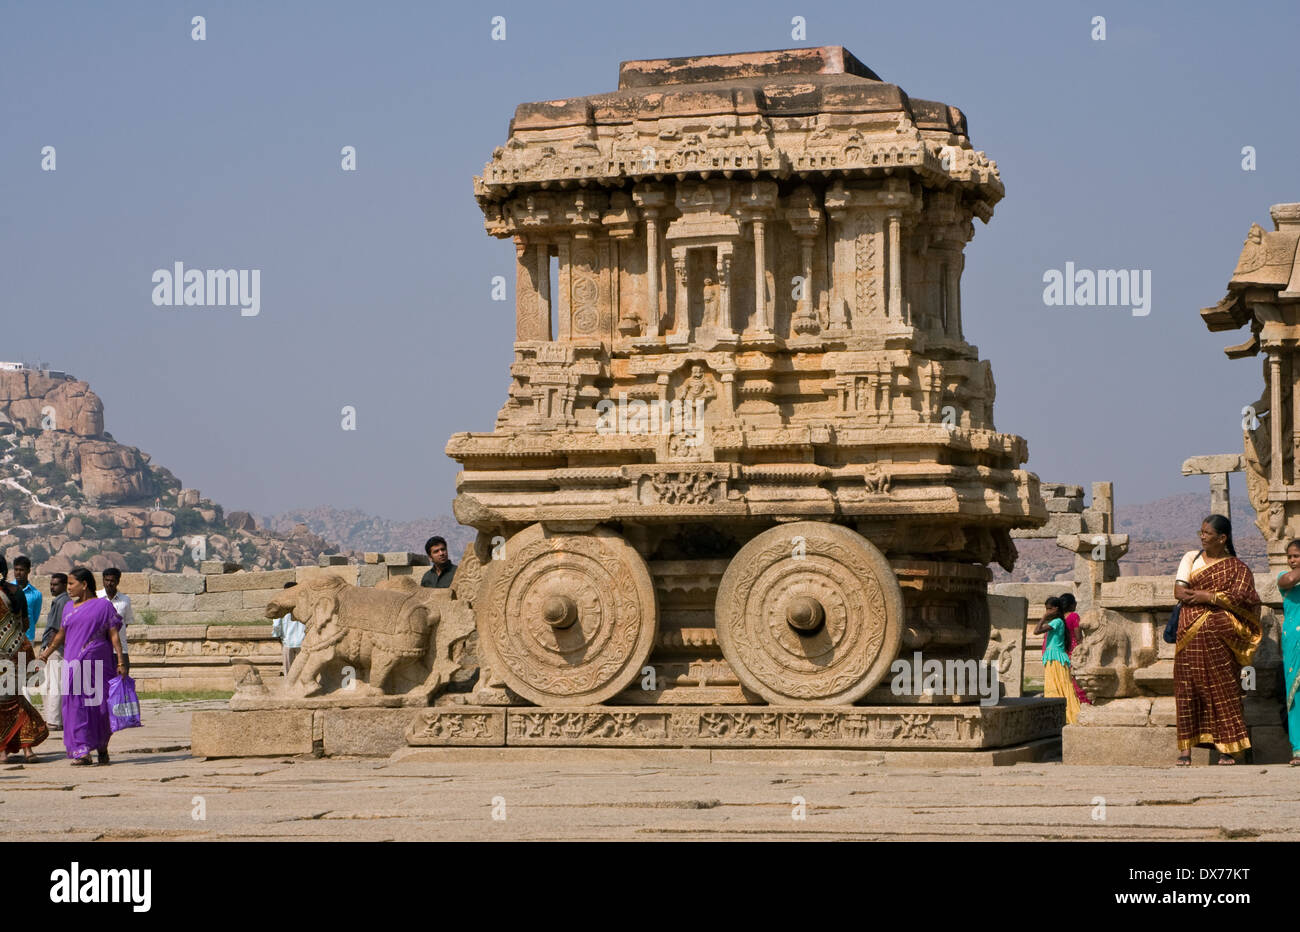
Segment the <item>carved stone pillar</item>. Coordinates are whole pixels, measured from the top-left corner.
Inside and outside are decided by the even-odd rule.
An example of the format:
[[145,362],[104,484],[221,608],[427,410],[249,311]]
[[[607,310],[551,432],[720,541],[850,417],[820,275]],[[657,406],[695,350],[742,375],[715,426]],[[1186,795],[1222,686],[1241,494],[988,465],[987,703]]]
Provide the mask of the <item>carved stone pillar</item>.
[[1210,476],[1211,504],[1211,513],[1221,514],[1231,520],[1229,473],[1215,473]]
[[689,318],[688,283],[688,250],[682,246],[674,246],[670,252],[672,271],[675,279],[674,298],[674,336],[680,340],[687,341],[691,340],[691,323]]
[[1292,389],[1291,397],[1292,405],[1292,434],[1291,438],[1292,456],[1292,485],[1300,483],[1300,458],[1300,376],[1300,356],[1294,348],[1288,357],[1288,381]]
[[718,246],[716,256],[718,283],[718,319],[716,323],[719,337],[726,339],[735,339],[735,334],[731,298],[732,290],[731,286],[733,258],[733,247],[728,244]]
[[558,320],[558,330],[557,339],[567,343],[571,338],[572,311],[571,298],[572,268],[572,252],[570,238],[564,237],[558,244],[559,286],[557,290]]
[[905,323],[903,306],[901,264],[901,217],[898,212],[892,211],[888,215],[888,247],[889,253],[887,317]]
[[1230,473],[1246,469],[1245,457],[1240,454],[1219,454],[1213,455],[1191,457],[1184,461],[1181,471],[1183,475],[1208,475],[1210,480],[1211,496],[1210,513],[1222,514],[1230,519]]
[[750,222],[754,246],[754,306],[753,333],[762,338],[769,338],[773,335],[774,319],[768,294],[768,264],[767,225],[773,214],[777,201],[778,189],[776,183],[755,181],[740,191],[740,201],[743,219]]
[[638,224],[638,212],[632,205],[632,200],[625,192],[616,192],[610,195],[610,208],[601,221],[608,234],[608,263],[610,304],[614,318],[615,338],[627,338],[637,336],[642,331],[645,315],[642,310],[634,306],[624,306],[622,282],[625,273],[624,262],[632,255],[628,242],[635,237]]
[[731,372],[724,372],[719,375],[721,390],[721,399],[724,418],[730,419],[735,417],[736,404],[735,397],[735,374]]
[[893,421],[893,366],[888,360],[881,360],[877,365],[875,373],[877,390],[880,396],[876,406],[877,421],[888,423]]
[[646,220],[647,254],[647,303],[646,336],[659,336],[659,308],[660,304],[659,287],[659,253],[658,249],[659,233],[657,221],[657,210],[649,208],[644,211]]
[[801,253],[801,270],[804,279],[800,299],[797,304],[795,320],[793,326],[796,333],[805,334],[817,333],[819,327],[813,308],[813,278],[812,255],[813,239],[811,235],[802,233],[798,235]]
[[814,240],[822,227],[822,214],[815,194],[806,186],[797,190],[791,195],[785,216],[800,244],[802,286],[792,326],[796,334],[809,335],[817,333],[821,328],[815,310],[815,293],[813,277],[813,250]]
[[947,311],[946,332],[951,339],[958,340],[962,339],[962,333],[960,315],[960,272],[963,261],[963,256],[960,250],[952,250],[949,255],[948,261],[946,265],[946,277],[944,282]]
[[1270,485],[1272,490],[1280,491],[1284,483],[1282,451],[1282,395],[1280,345],[1267,346],[1269,363],[1271,398],[1270,418],[1271,452]]
[[538,312],[538,298],[535,286],[535,263],[533,249],[524,236],[516,236],[514,239],[516,250],[516,341],[536,340],[541,331],[540,322],[537,318]]
[[756,216],[753,221],[753,232],[755,259],[755,282],[754,286],[755,308],[754,329],[758,334],[766,336],[771,335],[772,326],[767,313],[767,258],[765,232],[765,220]]
[[539,336],[534,338],[550,341],[554,340],[551,324],[552,320],[550,286],[550,268],[549,243],[542,242],[536,245],[537,291],[537,313],[540,319]]
[[651,337],[660,336],[660,288],[659,219],[666,200],[666,193],[660,188],[642,185],[632,193],[633,201],[640,210],[645,221],[646,239],[646,267],[647,307],[645,311],[645,335]]
[[[834,225],[827,233],[832,235],[832,265],[828,271],[830,296],[828,329],[834,331],[848,330],[849,325],[847,313],[848,301],[846,290],[855,289],[855,256],[856,240],[855,235],[856,223],[850,217],[850,212],[842,206],[831,208],[831,196],[827,195],[827,213]],[[848,199],[841,196],[840,205]]]

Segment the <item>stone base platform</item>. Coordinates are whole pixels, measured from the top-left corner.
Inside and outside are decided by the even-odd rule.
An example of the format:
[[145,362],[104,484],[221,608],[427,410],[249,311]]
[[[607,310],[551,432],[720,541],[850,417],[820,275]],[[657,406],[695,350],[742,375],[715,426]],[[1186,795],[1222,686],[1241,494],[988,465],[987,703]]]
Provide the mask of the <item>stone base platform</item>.
[[478,748],[505,751],[531,749],[738,749],[833,752],[875,752],[868,757],[883,760],[881,752],[906,753],[911,760],[943,766],[1038,760],[1053,756],[1064,721],[1064,700],[1055,699],[1006,699],[994,706],[871,706],[822,708],[758,706],[600,706],[573,709],[449,706],[418,709],[374,708],[223,710],[195,712],[192,721],[192,748],[195,756],[224,757],[312,754],[331,756],[388,756],[406,747],[435,749]]
[[975,750],[852,750],[828,748],[804,748],[794,757],[788,749],[720,747],[705,748],[475,747],[403,747],[390,756],[391,763],[487,764],[515,762],[562,765],[573,763],[623,763],[638,766],[690,764],[752,764],[793,763],[827,765],[876,765],[925,768],[999,766],[1060,760],[1061,743],[1059,738],[1049,737],[1006,748]]
[[[1172,767],[1177,756],[1176,717],[1173,696],[1117,699],[1100,706],[1082,706],[1078,724],[1066,726],[1062,732],[1062,758],[1064,763],[1075,765],[1126,765]],[[1290,746],[1286,732],[1277,718],[1276,704],[1260,699],[1248,698],[1243,701],[1243,711],[1252,746],[1251,762],[1257,764],[1287,763],[1290,759]],[[1217,761],[1217,753],[1205,748],[1193,748],[1192,765],[1205,765]]]

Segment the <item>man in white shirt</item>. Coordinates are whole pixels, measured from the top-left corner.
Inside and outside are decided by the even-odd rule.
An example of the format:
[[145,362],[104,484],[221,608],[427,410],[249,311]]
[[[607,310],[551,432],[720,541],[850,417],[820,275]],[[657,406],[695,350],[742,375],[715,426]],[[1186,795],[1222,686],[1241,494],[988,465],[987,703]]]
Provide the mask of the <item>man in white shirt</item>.
[[122,627],[119,634],[121,640],[122,656],[125,672],[129,675],[130,665],[127,641],[127,628],[134,619],[131,601],[127,595],[121,593],[117,590],[121,580],[121,573],[119,569],[110,567],[102,572],[104,588],[96,594],[102,598],[106,598],[111,601],[122,620]]

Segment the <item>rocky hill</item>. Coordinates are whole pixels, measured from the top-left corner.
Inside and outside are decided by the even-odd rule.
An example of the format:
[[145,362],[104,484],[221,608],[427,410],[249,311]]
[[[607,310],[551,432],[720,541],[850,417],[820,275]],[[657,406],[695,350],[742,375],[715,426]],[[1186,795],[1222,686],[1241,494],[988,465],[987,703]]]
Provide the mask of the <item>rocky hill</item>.
[[104,428],[104,405],[87,383],[60,372],[0,363],[0,549],[10,561],[21,552],[31,557],[37,573],[64,572],[79,564],[97,571],[112,566],[131,571],[150,569],[176,573],[206,560],[225,560],[260,569],[286,568],[315,562],[320,554],[338,549],[302,525],[281,533],[261,529],[247,512],[224,513],[222,507],[183,485],[169,470],[151,463],[148,453],[117,442]]

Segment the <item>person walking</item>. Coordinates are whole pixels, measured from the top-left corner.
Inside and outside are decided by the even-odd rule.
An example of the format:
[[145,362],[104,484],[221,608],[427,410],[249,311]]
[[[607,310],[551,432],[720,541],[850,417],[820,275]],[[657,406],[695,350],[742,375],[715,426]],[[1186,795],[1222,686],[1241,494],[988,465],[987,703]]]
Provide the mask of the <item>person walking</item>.
[[110,600],[122,621],[120,634],[122,649],[122,658],[128,672],[130,667],[129,650],[127,636],[127,627],[134,622],[133,606],[128,595],[119,592],[122,573],[120,569],[110,567],[102,572],[104,588],[97,592],[97,596]]
[[65,657],[62,691],[63,738],[67,754],[74,765],[89,765],[91,752],[97,752],[99,765],[110,764],[108,746],[111,733],[110,704],[107,700],[107,683],[113,669],[121,677],[126,671],[120,635],[122,620],[110,600],[96,597],[94,574],[87,569],[78,567],[69,574],[68,591],[72,601],[63,608],[60,628],[49,647],[39,657],[45,662],[55,650],[62,649]]
[[29,602],[21,588],[8,580],[9,565],[5,557],[0,553],[0,593],[5,594],[9,607],[9,611],[14,617],[15,621],[20,622],[24,635],[30,627],[34,631],[34,622],[29,616]]
[[1174,682],[1179,766],[1189,766],[1191,747],[1207,746],[1219,750],[1219,765],[1236,764],[1235,756],[1251,747],[1242,709],[1240,675],[1242,667],[1250,664],[1263,635],[1258,613],[1260,601],[1250,568],[1236,556],[1229,519],[1214,513],[1203,520],[1200,530],[1201,550],[1187,552],[1181,560],[1173,592],[1181,605],[1175,647]]
[[13,568],[15,585],[25,598],[27,603],[27,612],[28,626],[26,634],[29,641],[35,641],[35,629],[42,611],[43,603],[43,594],[29,582],[31,567],[31,560],[26,556],[19,556],[14,559]]
[[[43,690],[43,708],[48,725],[53,730],[62,730],[61,685],[63,652],[55,650],[50,653],[46,669]],[[50,592],[52,600],[41,640],[42,651],[50,647],[60,627],[63,608],[70,600],[67,590],[67,573],[53,573],[50,578]]]
[[[16,674],[0,677],[0,758],[7,764],[21,749],[25,763],[40,762],[33,749],[48,737],[48,729],[42,717],[23,694],[24,690]],[[0,660],[16,668],[20,656],[32,657],[34,653],[31,643],[20,630],[13,630],[14,639],[5,638],[4,642],[13,645],[0,656]],[[21,594],[15,596],[11,593],[12,587],[0,587],[0,632],[10,625],[17,626],[22,624],[22,617],[13,611],[15,601],[22,601]]]

